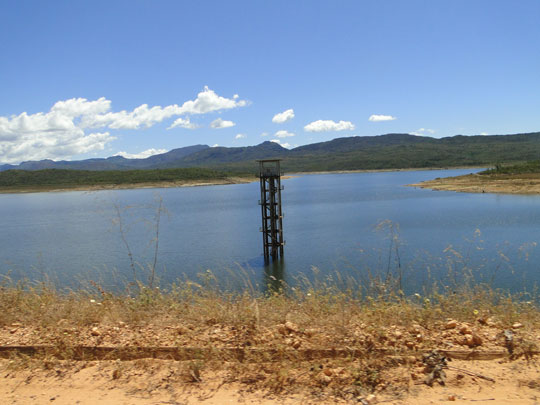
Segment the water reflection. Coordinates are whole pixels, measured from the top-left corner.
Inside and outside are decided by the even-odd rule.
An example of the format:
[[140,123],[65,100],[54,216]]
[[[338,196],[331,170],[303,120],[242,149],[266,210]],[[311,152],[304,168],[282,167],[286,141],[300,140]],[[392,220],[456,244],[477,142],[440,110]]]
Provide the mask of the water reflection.
[[264,267],[262,287],[263,293],[267,294],[270,293],[279,292],[283,289],[284,285],[284,280],[286,269],[286,265],[285,258],[281,257],[274,260],[270,260]]

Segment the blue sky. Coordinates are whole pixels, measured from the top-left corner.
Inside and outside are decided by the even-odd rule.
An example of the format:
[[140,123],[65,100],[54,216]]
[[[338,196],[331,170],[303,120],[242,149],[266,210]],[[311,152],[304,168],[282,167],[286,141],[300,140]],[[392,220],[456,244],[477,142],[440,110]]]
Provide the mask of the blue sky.
[[101,158],[123,152],[124,156],[141,156],[195,144],[245,146],[273,140],[289,147],[354,135],[362,136],[401,132],[437,137],[479,134],[503,134],[540,131],[540,1],[451,0],[405,1],[160,1],[22,1],[0,2],[0,163],[17,163],[24,160]]

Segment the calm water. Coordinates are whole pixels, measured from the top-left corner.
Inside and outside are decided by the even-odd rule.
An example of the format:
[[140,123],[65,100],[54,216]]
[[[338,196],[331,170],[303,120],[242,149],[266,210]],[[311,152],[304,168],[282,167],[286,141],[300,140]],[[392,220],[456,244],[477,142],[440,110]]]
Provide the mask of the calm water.
[[438,192],[407,187],[403,185],[433,178],[467,173],[472,170],[450,170],[446,171],[427,171],[310,175],[285,180],[284,203],[285,261],[265,271],[262,253],[258,183],[238,185],[172,189],[45,193],[1,195],[0,273],[14,279],[27,278],[41,280],[47,277],[61,286],[77,287],[80,281],[94,280],[112,288],[134,278],[127,248],[133,253],[137,278],[146,279],[155,253],[157,201],[160,197],[167,212],[160,216],[156,273],[164,284],[185,276],[192,279],[209,269],[221,279],[236,285],[248,281],[255,285],[264,285],[275,276],[293,284],[300,273],[324,278],[338,271],[342,277],[350,276],[364,283],[368,282],[370,274],[402,273],[406,291],[416,291],[436,278],[451,282],[448,272],[473,269],[478,279],[511,289],[530,289],[539,280],[540,249],[534,243],[540,239],[540,196],[516,196]]

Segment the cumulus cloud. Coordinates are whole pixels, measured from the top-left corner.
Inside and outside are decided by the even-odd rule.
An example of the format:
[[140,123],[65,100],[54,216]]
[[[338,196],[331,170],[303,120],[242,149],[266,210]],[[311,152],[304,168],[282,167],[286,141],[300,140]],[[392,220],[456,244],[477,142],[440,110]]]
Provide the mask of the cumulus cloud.
[[303,130],[310,132],[320,132],[335,131],[354,130],[355,126],[349,121],[341,121],[337,122],[330,120],[318,120],[313,122],[312,122],[305,126]]
[[28,114],[24,112],[18,115],[9,117],[0,117],[0,162],[5,163],[18,163],[25,160],[39,160],[48,158],[57,159],[68,159],[74,155],[103,150],[108,143],[115,139],[108,131],[87,133],[80,126],[79,119],[87,114],[97,114],[109,108],[107,101],[103,98],[90,103],[84,99],[74,99],[56,103],[49,112],[45,113]]
[[397,119],[396,117],[389,115],[378,115],[374,114],[369,117],[369,121],[376,122],[387,121],[391,121]]
[[[111,101],[103,97],[96,100],[88,100],[84,98],[75,98],[56,102],[49,111],[30,114],[25,112],[10,117],[0,116],[0,163],[18,163],[25,160],[58,159],[69,159],[73,156],[101,150],[116,138],[110,134],[110,130],[147,128],[175,116],[184,116],[175,120],[169,128],[181,127],[191,129],[197,127],[186,116],[197,114],[203,114],[245,106],[249,103],[235,94],[232,98],[221,97],[206,86],[194,100],[188,100],[181,105],[151,106],[143,104],[130,111],[111,111]],[[230,121],[220,121],[220,128],[235,125]]]
[[200,92],[195,100],[186,101],[179,109],[178,115],[187,114],[205,114],[211,112],[245,106],[249,103],[244,100],[239,100],[239,96],[235,94],[232,99],[219,96],[212,90],[205,86],[204,91]]
[[409,133],[412,135],[421,136],[427,135],[431,135],[435,134],[436,131],[432,129],[421,128],[417,130]]
[[166,153],[168,151],[165,149],[157,149],[151,148],[136,154],[132,154],[122,151],[118,152],[113,156],[121,156],[127,159],[143,159],[153,155]]
[[269,141],[272,142],[273,142],[278,144],[285,148],[289,149],[290,147],[291,149],[291,145],[288,143],[281,143],[283,142],[279,139],[273,139]]
[[269,133],[267,132],[262,132],[260,136],[263,137],[269,136]]
[[247,137],[245,134],[240,134],[240,133],[236,135],[235,138],[236,139],[243,139]]
[[294,111],[293,109],[289,109],[285,111],[277,114],[272,118],[272,122],[277,123],[283,123],[288,121],[294,118]]
[[216,129],[220,129],[225,128],[232,127],[236,125],[234,122],[221,119],[222,118],[217,118],[217,119],[211,122],[210,127]]
[[295,134],[287,131],[285,130],[279,130],[273,135],[276,136],[278,138],[282,138],[291,137],[295,136]]
[[178,118],[166,129],[172,129],[178,127],[189,129],[194,129],[198,128],[198,124],[197,126],[196,124],[191,122],[189,118]]
[[486,132],[481,132],[480,135],[485,136],[490,135]]

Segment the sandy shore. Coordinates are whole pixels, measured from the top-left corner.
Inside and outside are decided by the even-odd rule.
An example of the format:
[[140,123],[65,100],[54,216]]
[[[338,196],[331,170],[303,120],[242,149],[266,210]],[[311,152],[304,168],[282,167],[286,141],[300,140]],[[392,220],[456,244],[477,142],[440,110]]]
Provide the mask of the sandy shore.
[[470,174],[462,176],[443,178],[438,178],[433,180],[407,185],[413,187],[427,188],[434,190],[476,193],[524,194],[533,195],[540,194],[540,174],[502,175],[488,175]]
[[229,177],[222,179],[217,179],[205,181],[201,180],[186,181],[164,182],[135,183],[133,184],[113,184],[85,186],[63,187],[32,187],[24,188],[20,187],[10,188],[0,188],[0,193],[25,193],[48,192],[83,191],[117,190],[126,189],[140,189],[163,188],[190,187],[217,185],[242,184],[254,182],[258,180],[257,178],[237,177]]

